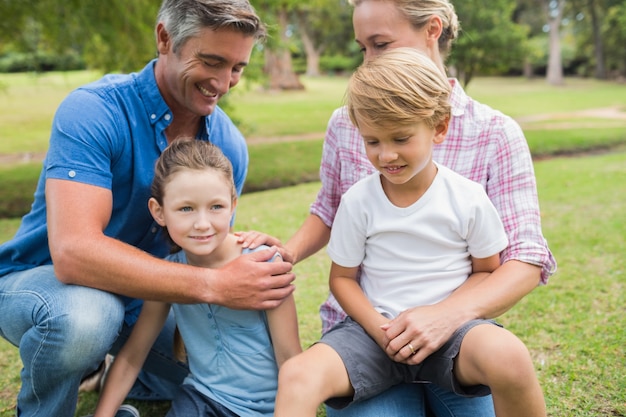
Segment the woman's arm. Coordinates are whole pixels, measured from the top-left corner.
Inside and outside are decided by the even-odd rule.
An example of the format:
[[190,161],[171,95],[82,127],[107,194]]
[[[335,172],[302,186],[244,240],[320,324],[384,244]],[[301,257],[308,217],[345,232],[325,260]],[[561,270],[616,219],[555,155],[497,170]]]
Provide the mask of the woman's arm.
[[143,306],[141,312],[128,340],[117,355],[107,375],[103,389],[100,396],[94,417],[113,417],[131,389],[151,348],[163,327],[169,313],[170,305],[166,303],[146,301]]
[[393,319],[385,329],[385,344],[387,352],[391,357],[409,341],[419,350],[410,362],[418,363],[442,346],[461,325],[473,319],[484,318],[494,318],[505,312],[536,287],[540,279],[541,268],[518,261],[508,261],[501,265],[491,273],[478,272],[471,275],[469,279],[446,299],[436,304],[406,310]]

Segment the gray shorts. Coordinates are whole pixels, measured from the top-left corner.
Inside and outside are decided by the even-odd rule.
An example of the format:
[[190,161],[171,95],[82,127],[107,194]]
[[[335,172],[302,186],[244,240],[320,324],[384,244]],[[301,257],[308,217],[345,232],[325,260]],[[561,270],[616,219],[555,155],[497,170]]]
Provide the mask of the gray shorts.
[[387,355],[365,331],[358,323],[349,317],[344,321],[338,324],[323,336],[319,342],[328,345],[338,353],[344,364],[355,393],[353,397],[331,398],[325,402],[333,408],[344,408],[354,401],[360,401],[375,396],[391,387],[400,383],[433,383],[443,388],[462,396],[470,397],[475,396],[484,396],[490,394],[490,389],[485,385],[467,386],[462,386],[455,377],[453,371],[454,360],[459,352],[462,340],[470,329],[481,324],[489,324],[501,326],[492,320],[471,320],[458,329],[440,349],[429,356],[421,363],[417,365],[407,365],[393,361]]

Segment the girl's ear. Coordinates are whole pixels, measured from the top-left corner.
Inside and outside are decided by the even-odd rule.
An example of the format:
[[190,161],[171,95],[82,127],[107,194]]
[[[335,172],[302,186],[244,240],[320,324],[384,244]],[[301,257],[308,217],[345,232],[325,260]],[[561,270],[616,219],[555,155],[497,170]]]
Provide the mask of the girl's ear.
[[434,143],[438,144],[443,142],[447,133],[449,125],[450,117],[446,117],[438,126],[435,127],[435,135],[433,139]]
[[161,226],[166,226],[165,224],[165,220],[163,214],[163,210],[161,206],[158,202],[154,197],[151,197],[148,202],[148,207],[151,214],[155,221]]
[[234,214],[238,201],[239,200],[235,197],[232,202],[231,211],[231,217]]

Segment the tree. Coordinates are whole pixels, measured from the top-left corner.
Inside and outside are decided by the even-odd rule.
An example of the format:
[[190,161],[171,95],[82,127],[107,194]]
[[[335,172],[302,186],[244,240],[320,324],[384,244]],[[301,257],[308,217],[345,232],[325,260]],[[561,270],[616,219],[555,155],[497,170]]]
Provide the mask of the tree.
[[352,11],[346,0],[315,0],[299,3],[294,12],[298,29],[306,57],[306,76],[320,76],[320,57],[324,52],[339,53],[345,54],[349,51],[348,47],[353,37],[351,18]]
[[[36,41],[39,49],[62,52],[69,49],[79,51],[91,67],[107,71],[127,71],[140,69],[148,59],[155,56],[156,51],[153,28],[159,4],[152,0],[134,0],[130,2],[123,0],[111,0],[104,2],[95,0],[0,0],[0,15],[11,17],[3,19],[0,25],[0,39],[17,44],[32,43],[32,31],[24,31],[27,25],[40,28]],[[28,51],[28,47],[21,48]]]
[[565,0],[543,0],[544,7],[548,17],[549,33],[549,55],[546,79],[549,84],[554,85],[564,85],[563,69],[560,39],[560,28],[563,11],[565,4]]
[[269,24],[270,36],[265,46],[264,52],[265,58],[265,72],[268,76],[269,88],[276,90],[299,90],[304,89],[304,85],[300,81],[298,75],[294,72],[291,54],[291,50],[293,30],[290,26],[289,17],[290,14],[298,4],[298,0],[255,0],[250,1],[260,14],[265,22]]
[[521,66],[525,50],[526,28],[513,22],[512,17],[515,6],[514,0],[467,0],[454,2],[460,20],[461,30],[458,40],[452,50],[449,63],[455,67],[458,75],[464,85],[467,85],[476,74],[502,73],[512,67]]

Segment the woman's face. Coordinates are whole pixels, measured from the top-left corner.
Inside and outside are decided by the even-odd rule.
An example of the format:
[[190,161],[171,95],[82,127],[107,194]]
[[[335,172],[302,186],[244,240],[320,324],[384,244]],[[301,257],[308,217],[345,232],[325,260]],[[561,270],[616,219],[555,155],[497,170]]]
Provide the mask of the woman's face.
[[427,42],[428,36],[426,28],[416,29],[411,24],[400,12],[393,1],[366,0],[355,6],[353,13],[353,25],[356,41],[359,45],[364,55],[364,60],[370,59],[380,54],[387,49],[402,47],[410,47],[418,50],[433,58]]

